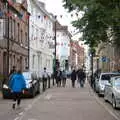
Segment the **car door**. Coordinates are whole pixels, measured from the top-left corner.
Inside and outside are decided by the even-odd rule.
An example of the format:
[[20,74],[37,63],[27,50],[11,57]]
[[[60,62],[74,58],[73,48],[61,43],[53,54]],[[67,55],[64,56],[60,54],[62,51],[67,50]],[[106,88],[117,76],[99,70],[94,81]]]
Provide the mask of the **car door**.
[[100,77],[97,78],[96,76],[95,83],[95,89],[97,93],[99,90],[99,81]]
[[112,77],[111,79],[108,84],[109,84],[108,87],[108,99],[111,103],[112,101],[112,94],[113,82]]

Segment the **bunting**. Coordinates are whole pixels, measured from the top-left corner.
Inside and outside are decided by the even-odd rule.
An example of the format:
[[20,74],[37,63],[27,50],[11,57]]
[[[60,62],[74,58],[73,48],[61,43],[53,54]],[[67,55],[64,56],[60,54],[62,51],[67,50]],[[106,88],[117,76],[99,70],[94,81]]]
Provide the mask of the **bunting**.
[[[30,16],[32,17],[36,17],[34,18],[38,17],[36,18],[41,19],[44,17],[44,19],[48,19],[48,16],[46,15],[42,16],[44,15],[34,15],[36,16]],[[60,18],[61,18],[61,19],[65,17],[69,17],[69,15],[55,15],[55,17],[54,15],[55,19]],[[72,18],[75,17],[79,17],[79,14],[77,13],[73,14],[70,14],[71,19]]]

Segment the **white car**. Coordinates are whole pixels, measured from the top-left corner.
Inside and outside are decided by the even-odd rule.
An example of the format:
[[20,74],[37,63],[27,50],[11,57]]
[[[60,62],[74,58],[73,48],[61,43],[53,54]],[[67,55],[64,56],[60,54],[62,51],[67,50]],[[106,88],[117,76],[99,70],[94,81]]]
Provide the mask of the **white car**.
[[105,87],[104,100],[107,101],[108,101],[112,104],[113,108],[118,108],[119,107],[120,109],[120,76],[115,76],[117,77],[112,77],[109,82],[109,83],[106,84]]
[[120,76],[120,73],[109,72],[107,73],[101,73],[98,79],[95,80],[95,88],[99,96],[104,95],[104,92],[105,86],[109,81],[111,77],[116,76]]

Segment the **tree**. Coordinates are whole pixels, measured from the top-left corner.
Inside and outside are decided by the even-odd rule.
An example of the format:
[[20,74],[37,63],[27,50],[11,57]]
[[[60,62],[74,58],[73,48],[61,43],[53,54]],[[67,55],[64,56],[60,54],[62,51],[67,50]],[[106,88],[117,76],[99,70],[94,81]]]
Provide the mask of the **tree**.
[[[64,5],[63,6],[71,12],[71,11],[75,10],[78,12],[83,11],[84,13],[83,17],[82,18],[72,22],[73,26],[80,30],[80,32],[83,32],[83,38],[82,40],[91,47],[93,48],[97,46],[100,42],[111,42],[116,44],[120,44],[120,39],[119,41],[120,35],[120,22],[119,24],[120,18],[120,0],[63,0]],[[111,35],[112,36],[108,36],[108,29]],[[114,38],[112,42],[110,38],[110,37]]]

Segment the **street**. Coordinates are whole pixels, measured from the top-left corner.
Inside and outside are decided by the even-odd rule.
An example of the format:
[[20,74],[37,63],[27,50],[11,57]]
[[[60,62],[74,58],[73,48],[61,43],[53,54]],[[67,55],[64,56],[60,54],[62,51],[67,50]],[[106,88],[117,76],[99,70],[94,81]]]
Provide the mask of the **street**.
[[84,88],[79,88],[79,87],[76,83],[76,88],[71,88],[71,86],[70,79],[69,81],[68,79],[66,88],[61,88],[63,87],[57,88],[58,87],[53,87],[40,95],[37,96],[33,99],[23,99],[22,102],[21,107],[20,109],[12,110],[11,106],[12,104],[12,100],[3,100],[1,97],[0,102],[0,106],[1,104],[0,111],[0,120],[120,120],[120,110],[114,110],[109,103],[105,103],[103,99],[104,98],[99,98],[92,90],[89,86],[88,83],[86,83]]

